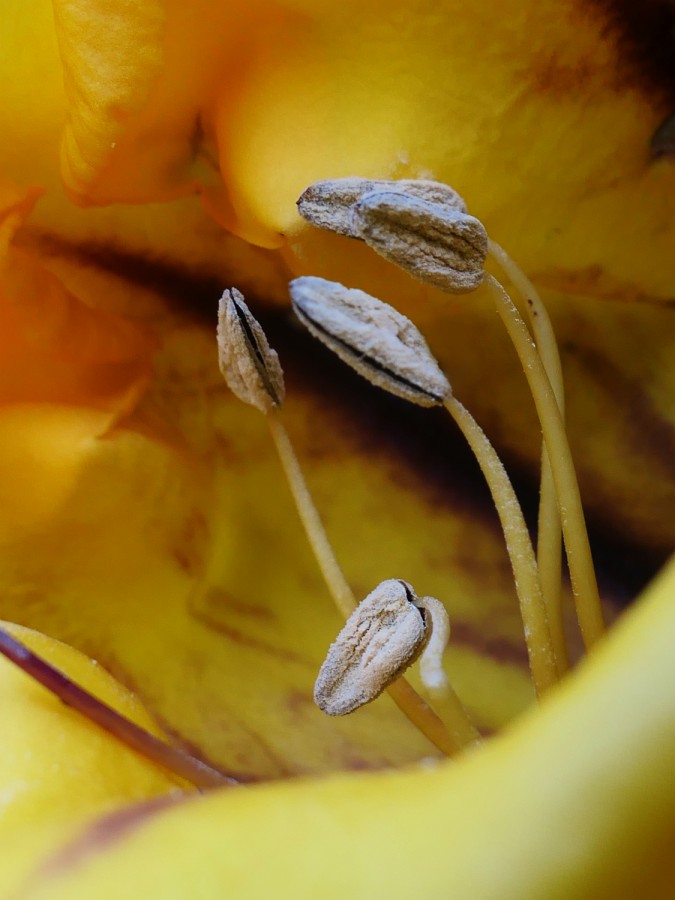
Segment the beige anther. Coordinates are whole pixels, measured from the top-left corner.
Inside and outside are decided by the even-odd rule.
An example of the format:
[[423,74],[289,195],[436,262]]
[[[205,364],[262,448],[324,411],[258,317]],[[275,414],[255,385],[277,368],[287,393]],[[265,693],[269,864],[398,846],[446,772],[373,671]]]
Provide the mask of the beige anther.
[[315,226],[341,235],[359,238],[360,234],[355,231],[351,213],[354,206],[365,195],[376,192],[389,192],[404,193],[414,197],[465,213],[466,205],[461,196],[449,186],[439,182],[419,179],[376,180],[354,177],[318,181],[309,186],[303,193],[297,202],[298,210],[306,220]]
[[488,246],[487,232],[479,220],[462,212],[402,193],[382,192],[365,195],[352,209],[353,229],[371,248],[418,279],[452,293],[464,293],[475,289],[482,283]]
[[217,340],[221,373],[233,393],[241,400],[256,407],[266,413],[282,404],[285,393],[283,375],[277,353],[271,348],[261,327],[248,308],[241,293],[234,288],[224,291],[219,304]]
[[315,702],[323,712],[333,716],[345,715],[373,700],[411,665],[422,651],[428,637],[424,619],[414,602],[416,598],[411,587],[401,580],[391,579],[381,583],[357,606],[330,649],[317,678],[314,691]]
[[372,383],[396,395],[422,406],[439,405],[450,393],[450,386],[420,333],[411,321],[383,302],[359,290],[349,289],[338,283],[315,277],[303,277],[290,282],[290,292],[295,312],[307,329],[345,362]]

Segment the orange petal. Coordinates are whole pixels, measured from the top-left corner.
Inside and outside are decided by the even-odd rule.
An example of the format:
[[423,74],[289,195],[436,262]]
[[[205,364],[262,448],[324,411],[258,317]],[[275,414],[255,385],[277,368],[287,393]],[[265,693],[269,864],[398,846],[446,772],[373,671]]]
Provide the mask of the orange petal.
[[35,400],[73,402],[122,413],[132,409],[147,386],[155,341],[147,328],[122,317],[87,306],[66,288],[32,251],[17,247],[16,232],[29,214],[41,191],[36,187],[23,191],[10,185],[3,185],[0,199],[0,261],[0,351],[3,361],[0,377],[0,402]]

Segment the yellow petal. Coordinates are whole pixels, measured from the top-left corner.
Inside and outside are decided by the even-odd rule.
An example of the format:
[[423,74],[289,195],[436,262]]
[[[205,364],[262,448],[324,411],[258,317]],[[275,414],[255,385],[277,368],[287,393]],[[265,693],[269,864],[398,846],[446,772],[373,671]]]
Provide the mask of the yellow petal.
[[158,898],[182,888],[205,898],[222,896],[223,890],[242,898],[278,895],[293,897],[428,897],[451,896],[506,900],[564,897],[573,900],[671,896],[673,876],[675,728],[672,712],[675,680],[671,635],[675,624],[675,565],[671,567],[592,659],[539,711],[474,755],[459,762],[385,775],[349,776],[221,793],[142,819],[106,846],[90,841],[78,854],[63,850],[58,874],[32,884],[34,898],[114,897],[125,891]]
[[[670,500],[660,497],[669,459],[654,453],[651,433],[667,433],[672,419],[671,368],[647,361],[655,346],[668,362],[668,318],[650,310],[624,315],[605,298],[667,300],[672,282],[672,218],[662,201],[673,189],[669,164],[644,167],[642,155],[654,126],[669,109],[617,50],[623,46],[602,14],[575,4],[567,22],[553,4],[522,3],[503,29],[494,27],[494,10],[481,3],[468,11],[451,2],[427,11],[396,3],[385,21],[376,5],[287,4],[273,18],[264,2],[242,15],[236,8],[185,21],[172,5],[159,47],[160,13],[139,22],[115,18],[121,4],[59,4],[73,113],[66,146],[71,186],[93,201],[172,197],[201,184],[211,209],[223,223],[261,244],[276,246],[297,227],[294,198],[312,177],[343,174],[414,175],[426,168],[460,187],[491,230],[551,290],[602,299],[603,313],[565,306],[561,317],[577,359],[591,359],[574,380],[573,420],[603,421],[613,386],[641,388],[632,409],[640,412],[648,399],[655,415],[626,424],[621,401],[604,436],[588,440],[575,423],[596,505],[643,538],[667,544]],[[356,720],[338,724],[318,719],[308,699],[316,665],[338,625],[309,557],[299,558],[301,538],[263,428],[222,396],[210,359],[211,333],[169,317],[158,329],[167,343],[156,363],[159,378],[136,416],[102,440],[101,416],[89,396],[45,406],[42,394],[2,412],[2,494],[7,497],[6,541],[0,576],[7,613],[50,628],[105,658],[179,734],[231,770],[264,777],[405,762],[429,750],[383,702]],[[380,443],[330,391],[330,409],[323,408],[315,364],[301,370],[289,419],[351,579],[364,592],[398,566],[422,590],[443,595],[468,646],[489,638],[512,650],[519,627],[496,534],[463,495],[444,493]],[[51,225],[70,235],[122,236],[130,247],[185,247],[186,265],[205,261],[209,271],[221,271],[219,237],[182,201],[150,237],[157,210],[58,219],[62,198],[52,193]],[[468,860],[475,859],[490,797],[499,795],[503,769],[510,784],[490,845],[509,830],[523,794],[541,835],[538,801],[519,774],[522,759],[538,774],[537,739],[529,752],[514,739],[513,759],[502,743],[504,766],[485,762],[465,794],[452,770],[430,779],[426,799],[447,793],[458,806],[475,790],[480,806],[465,821],[437,821]],[[503,388],[484,390],[487,311],[462,313],[477,333],[475,348],[458,329],[458,372],[449,372],[516,454],[536,457],[537,432],[522,414],[511,366]],[[464,645],[450,655],[453,678],[483,724],[494,727],[525,704],[528,691],[518,665],[502,665]],[[434,816],[407,796],[411,782],[393,780],[325,788],[340,815],[353,816],[352,798],[364,785],[370,803],[353,834],[373,831],[372,805],[388,819],[373,849],[396,879],[387,852],[400,838],[392,812],[396,802],[417,823]],[[372,279],[398,297],[414,290],[349,246],[341,278]],[[296,232],[286,254],[293,266],[312,271],[327,264],[336,244]],[[254,821],[263,808],[281,813],[287,793],[256,794],[239,839],[257,848]],[[110,55],[97,49],[104,21],[89,16],[95,9],[112,12],[121,41]],[[583,850],[579,878],[598,864],[599,896],[606,885],[607,857],[588,862]],[[307,844],[322,873],[328,829]],[[66,110],[52,67],[45,66],[58,117]],[[439,344],[452,323],[423,312]],[[650,470],[635,486],[616,450],[618,441],[634,470]],[[661,771],[660,743],[652,760],[634,753],[635,765]],[[549,755],[570,736],[552,727]],[[355,872],[371,872],[362,848],[354,855]],[[609,688],[600,697],[587,716],[593,726]],[[100,64],[103,80],[76,59],[81,48],[84,62]],[[650,771],[635,777],[653,799]],[[284,861],[272,849],[273,871],[285,876]],[[388,433],[389,443],[406,441],[404,428]],[[567,85],[569,71],[584,73],[583,84]],[[209,251],[197,248],[200,228],[206,229]],[[408,846],[422,865],[428,858],[414,842]],[[417,308],[440,300],[414,295]],[[70,30],[79,20],[95,38]],[[352,837],[343,832],[337,848],[349,849]],[[53,138],[56,113],[49,111],[47,131]],[[616,360],[618,373],[607,379],[607,364]],[[148,45],[135,49],[135,28]],[[527,868],[516,852],[513,871]],[[54,49],[43,29],[37,41]],[[627,820],[614,809],[618,831]],[[622,852],[621,834],[610,847]],[[543,139],[531,141],[535,123]]]
[[565,15],[556,2],[528,0],[504,8],[497,28],[491,4],[466,5],[449,0],[425,9],[396,2],[384,18],[377,3],[343,4],[284,4],[296,15],[249,36],[253,52],[239,74],[239,90],[224,80],[216,124],[224,178],[240,208],[274,234],[298,227],[293,204],[304,187],[316,178],[349,175],[403,177],[427,172],[454,185],[493,234],[500,235],[528,271],[560,277],[575,271],[577,292],[590,282],[596,292],[667,299],[671,294],[670,266],[664,266],[673,232],[672,218],[661,199],[675,188],[675,173],[669,164],[646,165],[650,137],[664,115],[671,112],[645,68],[626,56],[632,34],[606,13],[577,1]]
[[56,31],[64,67],[64,76],[68,106],[68,121],[63,138],[61,159],[64,182],[76,194],[81,194],[84,186],[91,187],[93,182],[103,182],[102,193],[109,196],[107,167],[111,156],[114,160],[118,141],[130,118],[147,104],[154,82],[164,61],[161,45],[165,24],[164,3],[159,0],[134,4],[112,0],[93,2],[89,0],[53,0]]
[[[59,149],[68,118],[68,104],[51,0],[35,0],[27,17],[23,0],[7,0],[0,5],[0,31],[6,51],[0,55],[0,74],[5,88],[0,112],[0,126],[7,137],[0,148],[0,173],[18,184],[39,184],[47,190],[30,219],[27,237],[45,255],[51,255],[56,247],[69,253],[80,252],[83,246],[117,269],[125,265],[136,272],[147,264],[126,258],[132,252],[152,258],[170,259],[173,270],[169,280],[174,283],[189,271],[205,275],[217,273],[231,284],[237,271],[239,287],[249,288],[254,284],[268,295],[281,296],[283,286],[278,262],[227,234],[206,215],[196,194],[175,201],[170,207],[162,203],[82,209],[75,206],[61,184]],[[184,190],[184,177],[176,172],[175,157],[190,158],[195,115],[193,99],[179,106],[178,98],[200,96],[205,83],[194,78],[194,71],[172,65],[179,84],[168,84],[163,111],[177,111],[176,138],[170,130],[159,129],[152,146],[157,153],[166,147],[168,160],[159,167],[154,157],[141,167],[138,143],[132,141],[127,155],[121,157],[125,144],[121,135],[115,148],[110,148],[122,124],[118,119],[100,121],[87,136],[100,135],[101,145],[92,149],[94,157],[106,160],[106,175],[96,186],[101,192],[114,182],[118,189],[133,179],[137,189],[161,181],[158,196],[175,196]],[[177,46],[192,47],[191,58],[205,62],[197,42],[185,38],[207,19],[186,7],[183,19],[172,40]],[[106,73],[120,90],[130,91],[130,107],[151,88],[124,80],[139,69],[133,62],[119,75],[110,72],[105,59]],[[107,90],[101,98],[92,98],[86,121],[97,111],[107,116],[111,112]],[[127,10],[139,17],[142,35],[148,37],[145,4],[127,4]],[[100,40],[97,51],[86,34],[81,36],[93,56],[105,54],[106,41]],[[92,5],[72,4],[64,14],[83,15]],[[86,27],[110,33],[110,22],[106,16],[99,25],[91,21]],[[134,47],[139,59],[145,59],[148,51],[161,57],[162,51]],[[214,52],[222,46],[221,35],[212,34]],[[115,44],[116,58],[125,56],[124,45]],[[133,19],[126,29],[126,36],[137,26]],[[119,12],[122,4],[110,4]]]
[[[0,874],[0,891],[5,897],[5,891],[36,859],[51,851],[67,835],[72,835],[96,817],[125,807],[130,803],[179,793],[190,786],[144,759],[66,706],[2,656],[0,660],[0,705],[5,726],[0,747],[0,827],[5,852],[11,835],[13,843],[12,854],[3,852]],[[39,633],[13,625],[4,626],[18,639],[97,697],[151,733],[160,736],[161,732],[137,699],[91,660],[69,647]]]

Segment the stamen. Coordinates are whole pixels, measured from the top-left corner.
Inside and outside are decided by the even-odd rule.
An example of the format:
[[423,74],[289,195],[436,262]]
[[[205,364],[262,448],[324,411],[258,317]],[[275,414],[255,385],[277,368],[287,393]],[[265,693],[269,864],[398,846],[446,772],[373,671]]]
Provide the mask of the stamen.
[[355,609],[330,649],[318,675],[314,693],[315,703],[328,715],[346,715],[375,699],[419,657],[423,684],[441,713],[445,725],[459,749],[480,743],[480,736],[451,688],[442,666],[442,657],[449,634],[447,614],[441,603],[433,598],[418,598],[409,584],[399,579],[389,579],[376,587]]
[[330,648],[316,680],[314,695],[315,702],[324,713],[333,716],[345,715],[374,700],[418,658],[429,638],[421,612],[409,599],[407,589],[400,580],[391,579],[381,583],[353,610],[345,625]]
[[217,337],[220,369],[229,387],[238,398],[265,413],[283,404],[285,392],[283,374],[276,352],[271,348],[261,327],[248,308],[241,293],[234,288],[223,293],[219,305]]
[[287,431],[279,415],[271,412],[266,418],[268,426],[295,502],[298,513],[307,537],[323,577],[337,607],[344,618],[348,618],[355,606],[355,598],[339,564],[307,485],[303,472]]
[[294,311],[308,330],[361,375],[391,393],[422,406],[438,405],[450,391],[450,386],[419,332],[406,317],[362,291],[348,289],[339,283],[315,277],[302,277],[292,281],[289,286]]
[[502,463],[493,446],[472,415],[453,395],[445,400],[445,407],[459,427],[474,453],[488,485],[500,519],[514,575],[516,590],[519,598],[530,667],[536,692],[539,697],[558,680],[559,675],[536,558],[523,513],[510,480]]
[[[420,355],[417,364],[423,370],[440,371],[425,342],[411,321],[378,299],[359,291],[349,291],[337,283],[312,278],[313,315],[320,318],[322,329],[328,331],[334,321],[339,321],[341,343],[351,347],[350,352],[340,352],[341,358],[372,383],[390,392],[416,402],[420,401],[399,391],[399,378],[415,370],[415,363],[410,357],[414,347]],[[461,429],[480,465],[498,511],[513,571],[522,615],[530,665],[537,694],[541,695],[558,677],[534,551],[519,503],[501,461],[487,438],[468,411],[453,397],[447,379],[441,374],[445,387],[443,404]],[[386,379],[363,363],[364,348],[368,347],[371,355],[378,356],[377,346],[381,342],[386,348],[387,367],[392,377]],[[292,300],[296,311],[305,279],[297,279],[290,286]],[[396,342],[399,330],[405,335],[404,351],[396,352]],[[403,372],[397,368],[399,357],[405,367]],[[360,306],[353,303],[357,298],[367,311],[363,313]],[[322,336],[323,341],[333,350],[333,343]],[[428,393],[422,405],[430,406]]]
[[[262,329],[248,309],[241,294],[234,290],[223,294],[219,311],[218,347],[221,370],[227,383],[239,398],[261,410],[264,414],[303,527],[327,587],[339,611],[347,620],[356,606],[356,600],[338,562],[310,493],[296,454],[278,411],[284,396],[283,375],[276,353],[270,347]],[[439,718],[403,678],[387,686],[387,692],[399,708],[418,729],[444,754],[451,756],[459,749],[446,730]],[[247,328],[242,325],[237,308],[243,310]],[[274,397],[266,386],[269,381],[275,386]],[[233,300],[237,305],[232,311]]]
[[605,626],[576,475],[562,416],[554,393],[528,329],[503,286],[490,275],[486,275],[486,284],[518,354],[535,403],[552,469],[578,620],[585,645],[589,649],[603,636]]
[[[478,220],[401,193],[365,195],[353,208],[355,226],[373,249],[419,279],[453,293],[476,286],[483,280],[483,273],[477,270],[484,262],[483,235],[487,251],[487,238]],[[552,470],[578,619],[585,645],[589,648],[604,634],[604,623],[576,477],[559,407],[531,335],[506,291],[492,276],[485,274],[485,282],[517,352],[535,402]],[[561,631],[557,642],[563,642]]]
[[[541,454],[540,496],[537,531],[537,556],[544,599],[546,604],[550,631],[560,674],[568,669],[569,663],[563,616],[561,585],[562,570],[561,565],[562,535],[558,504],[548,452],[544,443]],[[564,387],[561,363],[556,338],[548,312],[537,290],[522,270],[500,245],[488,238],[488,253],[503,270],[522,298],[525,312],[535,341],[536,347],[556,398],[561,415],[564,421]]]

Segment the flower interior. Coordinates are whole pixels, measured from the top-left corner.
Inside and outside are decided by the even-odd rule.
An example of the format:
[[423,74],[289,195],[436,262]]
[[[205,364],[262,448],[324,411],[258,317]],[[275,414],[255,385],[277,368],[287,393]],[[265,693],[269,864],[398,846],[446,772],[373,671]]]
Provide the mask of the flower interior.
[[[295,312],[312,333],[373,384],[417,405],[445,407],[466,439],[486,479],[500,519],[513,572],[535,692],[541,699],[566,671],[569,659],[560,591],[560,531],[564,538],[580,630],[588,649],[602,636],[604,625],[576,477],[564,428],[564,397],[559,355],[550,319],[533,285],[499,245],[489,240],[481,223],[467,214],[465,202],[448,186],[424,181],[380,182],[351,178],[309,187],[298,202],[305,217],[350,239],[361,240],[419,280],[437,285],[451,294],[467,294],[484,282],[519,356],[540,419],[543,436],[539,527],[548,537],[539,542],[537,559],[520,505],[501,460],[476,420],[457,398],[422,336],[410,321],[377,298],[318,278],[299,278],[290,285]],[[442,657],[450,632],[444,606],[432,598],[420,601],[408,584],[400,615],[394,614],[387,593],[374,592],[358,605],[326,532],[280,412],[284,397],[284,381],[279,359],[236,288],[222,295],[218,340],[221,372],[237,397],[263,411],[309,543],[336,607],[349,620],[324,667],[330,687],[314,689],[318,704],[332,715],[351,713],[387,690],[404,715],[442,754],[453,755],[479,743],[479,731],[443,671]],[[199,787],[219,783],[180,754],[174,759],[149,734],[144,738],[84,691],[76,695],[70,682],[43,676],[43,684],[94,721],[99,715],[108,730],[181,776],[192,777]],[[500,282],[483,269],[488,250],[520,294],[520,305],[532,331]],[[6,254],[18,219],[30,210],[31,198],[5,217]],[[401,675],[422,654],[422,697]],[[419,630],[419,639],[406,650],[408,621]],[[126,397],[107,427],[114,428],[130,402]],[[5,634],[9,649],[17,660],[16,640]],[[435,647],[433,664],[428,659],[424,644]],[[134,349],[124,337],[112,346]],[[40,661],[27,670],[39,677]],[[434,609],[443,610],[443,621],[430,613]]]

